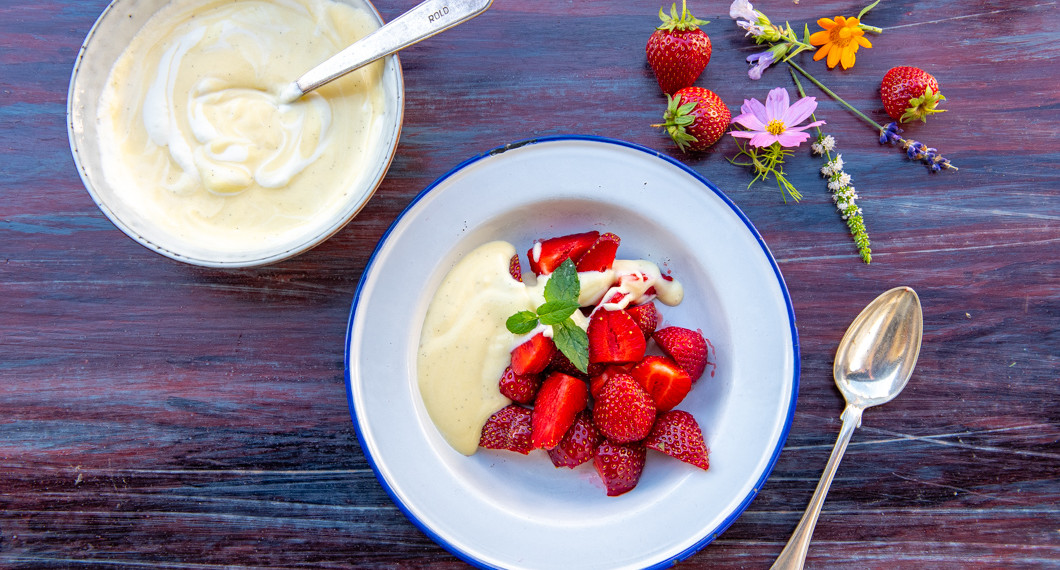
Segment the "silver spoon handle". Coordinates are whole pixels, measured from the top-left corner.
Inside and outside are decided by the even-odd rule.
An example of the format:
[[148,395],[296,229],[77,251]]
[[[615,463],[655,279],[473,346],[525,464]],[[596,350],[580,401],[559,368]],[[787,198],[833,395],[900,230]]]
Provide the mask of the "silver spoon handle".
[[302,95],[371,62],[407,47],[476,16],[488,8],[494,0],[426,0],[307,72],[294,82]]
[[841,417],[843,423],[836,442],[817,487],[803,516],[785,547],[771,567],[771,570],[802,570],[813,532],[831,483],[842,457],[855,429],[859,426],[864,409],[851,405],[847,405]]

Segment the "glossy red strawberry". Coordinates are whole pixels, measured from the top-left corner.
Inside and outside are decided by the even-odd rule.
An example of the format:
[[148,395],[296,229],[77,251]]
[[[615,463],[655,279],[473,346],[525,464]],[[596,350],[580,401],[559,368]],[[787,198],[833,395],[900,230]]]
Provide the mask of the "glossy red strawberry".
[[602,396],[604,387],[609,380],[616,375],[621,374],[629,374],[633,366],[632,364],[611,364],[607,365],[594,365],[598,369],[590,371],[594,373],[590,377],[590,391],[591,395],[594,399],[598,399]]
[[549,274],[567,259],[570,259],[576,263],[585,252],[595,243],[599,236],[599,232],[595,231],[587,232],[556,237],[536,242],[532,248],[527,252],[529,267],[536,275]]
[[731,113],[720,97],[710,90],[693,86],[679,90],[673,96],[667,95],[667,109],[664,115],[664,122],[655,126],[663,127],[677,146],[684,152],[705,150],[718,141],[728,129],[731,119]]
[[511,368],[515,374],[521,375],[536,374],[542,372],[550,362],[555,348],[553,341],[542,333],[538,333],[514,349],[511,354]]
[[608,496],[615,496],[623,494],[633,489],[638,483],[644,467],[646,458],[646,448],[639,442],[628,444],[620,444],[604,440],[597,448],[592,463],[606,486]]
[[482,430],[479,446],[485,448],[507,450],[524,454],[528,454],[532,447],[531,409],[512,404],[493,414],[487,421]]
[[688,373],[669,357],[652,355],[646,357],[632,369],[631,374],[651,397],[655,403],[658,411],[669,411],[679,404],[687,395],[692,387],[692,380]]
[[687,412],[679,410],[672,410],[659,415],[650,433],[644,441],[645,446],[705,470],[709,468],[708,450],[700,427],[692,415]]
[[499,382],[499,389],[501,394],[514,401],[523,404],[528,404],[533,402],[541,382],[541,377],[537,374],[516,374],[509,365],[504,371]]
[[650,302],[632,307],[626,309],[627,313],[632,317],[644,334],[645,338],[650,338],[657,328],[659,320],[659,315],[654,302]]
[[605,271],[611,268],[616,256],[617,250],[620,243],[620,237],[613,233],[608,232],[599,236],[596,241],[581,257],[577,262],[576,266],[577,272],[594,271]]
[[646,344],[643,334],[637,324],[629,314],[622,310],[610,311],[600,309],[596,311],[590,320],[587,331],[589,356],[589,363],[623,363],[639,361],[643,356],[646,349]]
[[532,428],[532,447],[537,448],[552,449],[557,445],[574,422],[576,417],[588,405],[588,387],[583,380],[555,371],[545,379],[538,391],[531,418]]
[[679,16],[675,3],[667,16],[660,7],[659,16],[662,22],[650,36],[645,49],[647,58],[660,87],[664,93],[671,94],[685,87],[691,86],[701,74],[709,62],[712,51],[711,41],[707,35],[699,26],[709,23],[694,17],[687,9],[686,0],[682,1],[682,11]]
[[939,85],[935,77],[918,67],[900,66],[891,69],[883,76],[880,89],[882,102],[885,110],[889,116],[899,122],[926,121],[927,116],[936,113],[946,111],[935,107],[946,98],[940,92]]
[[596,448],[603,439],[592,423],[591,415],[586,409],[579,413],[574,422],[564,435],[557,446],[547,451],[555,467],[566,467],[573,468],[592,459],[595,454]]
[[599,431],[610,440],[616,443],[626,443],[643,439],[650,432],[656,416],[656,406],[651,397],[630,374],[617,374],[606,382],[599,398],[594,402],[593,413],[593,421]]
[[685,328],[673,326],[656,331],[653,335],[655,341],[664,352],[676,361],[679,366],[686,371],[694,382],[700,378],[708,364],[713,370],[714,362],[713,348],[699,331],[695,331]]

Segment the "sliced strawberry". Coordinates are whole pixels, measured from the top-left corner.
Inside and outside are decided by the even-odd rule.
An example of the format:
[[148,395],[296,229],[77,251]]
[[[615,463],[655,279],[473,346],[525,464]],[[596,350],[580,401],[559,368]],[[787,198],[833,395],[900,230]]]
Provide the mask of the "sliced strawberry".
[[526,455],[532,449],[531,432],[531,410],[517,405],[513,404],[505,407],[492,415],[487,421],[482,430],[479,446],[484,448],[514,451]]
[[680,327],[671,326],[660,330],[654,333],[653,337],[661,349],[676,361],[678,365],[686,371],[694,383],[701,377],[707,365],[712,366],[712,375],[715,364],[714,360],[713,347],[708,350],[708,343],[700,332]]
[[567,259],[570,259],[576,263],[580,258],[596,241],[600,232],[592,231],[551,238],[537,242],[528,252],[529,267],[536,275],[549,274]]
[[597,448],[593,461],[594,466],[601,477],[606,487],[608,496],[615,496],[623,494],[633,489],[637,484],[643,470],[646,458],[646,448],[640,443],[620,444],[604,440]]
[[684,399],[691,389],[692,383],[691,377],[672,359],[668,357],[651,355],[646,357],[632,369],[631,374],[652,398],[658,411],[670,411]]
[[636,362],[642,358],[646,349],[646,344],[644,336],[637,324],[629,314],[621,310],[612,311],[602,310],[597,310],[591,319],[587,331],[589,346],[589,362],[594,363],[604,362],[615,363]]
[[593,409],[593,421],[599,431],[606,437],[616,443],[626,443],[643,439],[650,432],[656,416],[656,405],[650,396],[630,374],[617,374],[606,382],[600,397],[595,402]]
[[504,371],[499,382],[499,389],[502,395],[516,402],[523,404],[529,404],[533,401],[542,381],[540,375],[536,374],[516,374],[509,365]]
[[654,426],[644,443],[648,447],[705,470],[709,468],[708,450],[700,427],[694,418],[690,413],[679,410],[673,410],[660,414],[656,421]]
[[581,257],[577,262],[576,266],[577,272],[592,271],[605,271],[611,268],[615,260],[618,247],[620,243],[620,237],[613,233],[608,232],[599,236],[595,242]]
[[509,273],[516,281],[523,282],[521,265],[518,254],[516,254],[511,257],[509,264]]
[[546,368],[546,371],[557,371],[583,379],[587,379],[588,375],[577,368],[570,360],[570,359],[559,350],[555,350],[553,354],[550,362]]
[[555,371],[544,380],[535,400],[532,417],[532,444],[534,448],[553,449],[573,424],[577,414],[586,408],[588,401],[588,388],[583,380]]
[[629,374],[633,366],[626,364],[621,365],[617,364],[605,365],[596,364],[597,370],[591,370],[595,373],[590,376],[590,392],[593,398],[597,399],[602,396],[604,385],[613,377],[618,374]]
[[591,414],[587,409],[579,413],[574,422],[565,434],[557,446],[547,451],[555,467],[566,467],[573,468],[593,458],[596,448],[603,439],[592,423]]
[[650,338],[657,328],[659,320],[659,315],[654,302],[650,302],[625,309],[626,311],[634,320],[643,333],[646,339]]
[[542,372],[551,361],[555,346],[551,338],[546,337],[543,333],[539,333],[517,347],[511,352],[511,369],[518,375],[536,374]]

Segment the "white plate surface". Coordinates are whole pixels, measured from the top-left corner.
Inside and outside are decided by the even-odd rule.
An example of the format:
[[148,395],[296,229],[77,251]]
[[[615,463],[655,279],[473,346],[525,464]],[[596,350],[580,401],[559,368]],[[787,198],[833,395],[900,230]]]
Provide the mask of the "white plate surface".
[[[464,162],[423,191],[396,221],[378,245],[355,294],[347,335],[346,369],[348,402],[361,445],[381,484],[410,519],[434,540],[467,562],[484,567],[523,568],[632,568],[664,566],[691,555],[715,538],[737,518],[762,486],[783,446],[794,410],[799,368],[798,339],[790,299],[776,263],[751,223],[716,187],[680,163],[637,145],[596,137],[563,136],[508,145]],[[524,255],[534,239],[593,229],[614,232],[622,238],[619,257],[652,259],[685,285],[685,301],[676,308],[660,306],[663,323],[701,329],[717,348],[717,374],[702,378],[679,408],[691,412],[701,424],[711,451],[709,472],[650,451],[641,481],[632,492],[608,498],[590,463],[573,470],[555,468],[540,449],[529,455],[483,450],[468,458],[448,447],[426,414],[416,383],[416,353],[424,315],[434,290],[459,258],[484,242],[504,238]]]

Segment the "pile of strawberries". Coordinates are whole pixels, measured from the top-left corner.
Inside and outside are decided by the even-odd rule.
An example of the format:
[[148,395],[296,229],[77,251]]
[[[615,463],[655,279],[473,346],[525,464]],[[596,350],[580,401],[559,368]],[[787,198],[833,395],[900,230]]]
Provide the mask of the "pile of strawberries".
[[[511,363],[499,380],[499,391],[514,402],[491,416],[482,430],[480,447],[528,454],[535,449],[544,449],[555,466],[574,468],[591,460],[611,496],[627,493],[638,484],[649,448],[705,470],[709,467],[708,451],[701,429],[691,413],[675,409],[710,365],[713,374],[713,348],[699,331],[673,326],[658,329],[660,316],[652,300],[621,310],[607,310],[599,305],[591,314],[588,327],[588,373],[583,373],[541,332],[512,350]],[[610,233],[588,232],[541,241],[537,257],[531,248],[529,265],[538,275],[547,273],[569,258],[580,268],[589,265],[596,271],[611,268],[620,238]],[[512,259],[512,277],[520,277],[518,257]],[[647,354],[653,343],[661,354]]]

